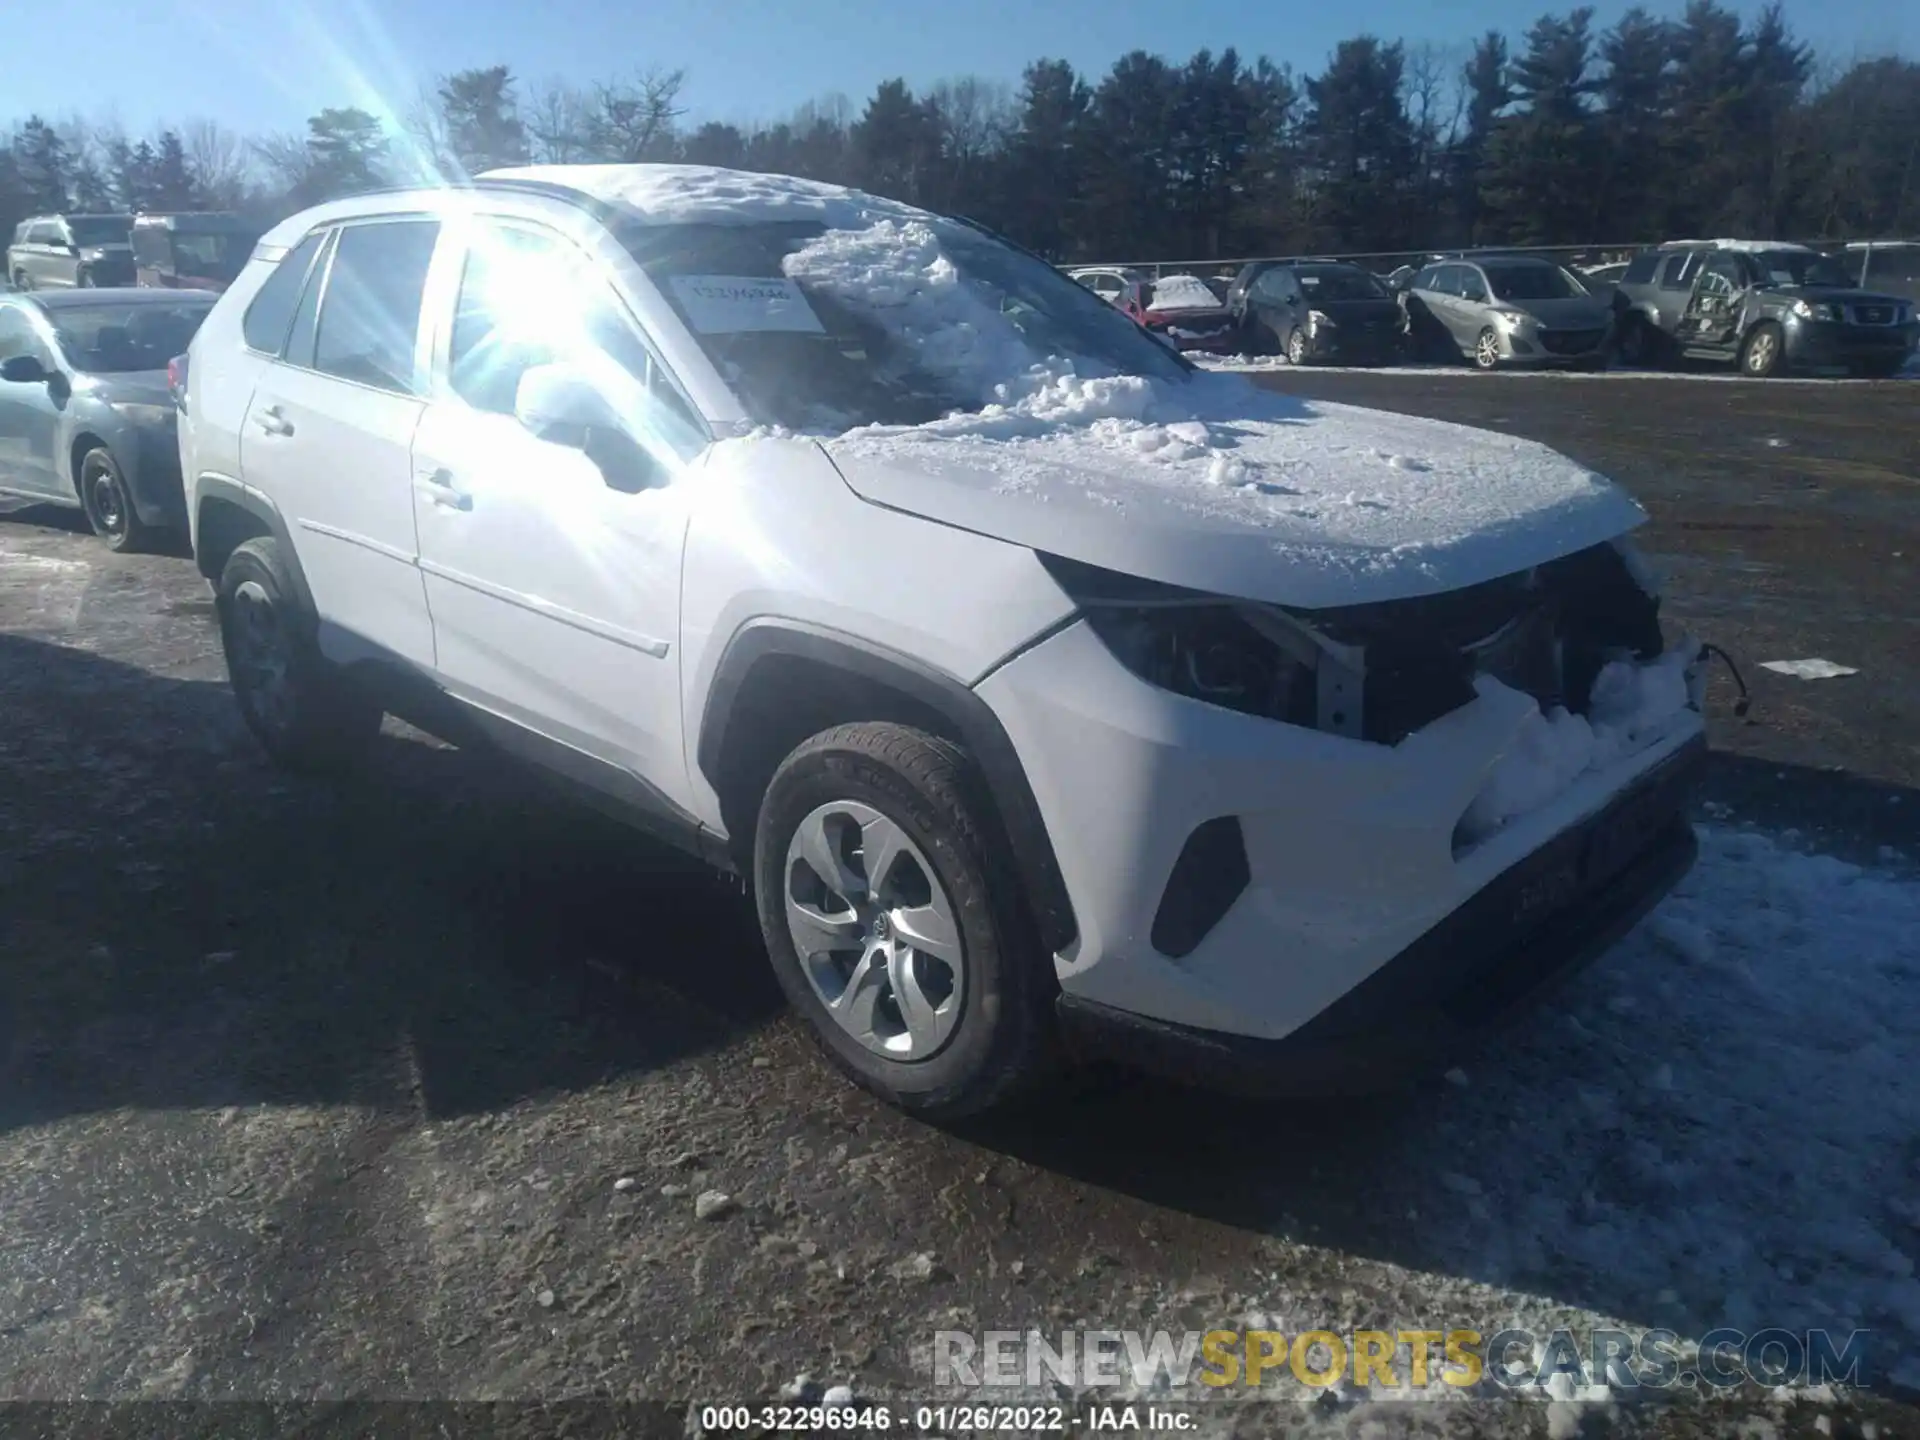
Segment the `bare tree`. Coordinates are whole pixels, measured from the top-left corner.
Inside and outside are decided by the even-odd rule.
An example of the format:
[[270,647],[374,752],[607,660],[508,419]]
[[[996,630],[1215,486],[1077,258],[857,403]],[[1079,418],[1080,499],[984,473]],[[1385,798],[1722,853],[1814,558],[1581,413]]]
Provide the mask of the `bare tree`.
[[198,118],[187,121],[180,131],[189,166],[210,204],[222,209],[237,209],[248,201],[255,179],[253,157],[246,142],[240,135],[211,119]]
[[560,81],[552,81],[543,86],[530,89],[522,114],[531,145],[533,160],[539,163],[562,164],[583,162],[593,158],[591,128],[592,104],[577,88]]
[[943,147],[950,158],[964,166],[1003,149],[1016,122],[1010,88],[1003,83],[969,75],[960,79],[938,82],[924,96],[941,120]]
[[629,80],[596,83],[593,90],[590,135],[596,158],[611,162],[632,163],[664,155],[674,132],[674,122],[685,110],[676,102],[685,79],[684,69],[667,72],[647,69]]

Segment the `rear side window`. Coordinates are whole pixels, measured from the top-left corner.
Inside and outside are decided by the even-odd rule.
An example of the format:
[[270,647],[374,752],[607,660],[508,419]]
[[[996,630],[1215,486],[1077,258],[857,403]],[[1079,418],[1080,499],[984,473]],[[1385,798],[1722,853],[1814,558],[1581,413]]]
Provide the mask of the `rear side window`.
[[1695,255],[1689,251],[1667,256],[1659,272],[1659,287],[1666,289],[1681,289],[1687,282],[1686,272]]
[[325,236],[316,234],[309,236],[282,260],[254,298],[243,317],[243,338],[249,349],[277,356],[281,351],[311,263]]
[[415,357],[424,286],[439,233],[438,221],[394,221],[350,226],[341,230],[330,268],[315,337],[314,367],[323,372],[377,388],[403,393],[417,393]]
[[1643,284],[1651,280],[1657,267],[1659,257],[1656,252],[1648,252],[1632,258],[1621,277],[1621,283],[1632,284]]
[[328,239],[322,241],[322,253],[311,266],[284,348],[284,358],[287,363],[306,368],[312,368],[319,304],[325,290],[329,256],[326,252],[328,241],[335,232],[329,232]]

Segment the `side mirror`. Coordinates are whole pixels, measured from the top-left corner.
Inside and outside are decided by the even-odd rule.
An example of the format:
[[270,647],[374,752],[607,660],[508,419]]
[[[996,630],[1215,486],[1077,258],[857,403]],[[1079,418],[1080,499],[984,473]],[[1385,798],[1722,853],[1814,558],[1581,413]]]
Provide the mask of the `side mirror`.
[[44,383],[52,377],[37,357],[30,355],[17,355],[0,362],[0,381],[18,384]]
[[609,488],[632,494],[664,483],[666,476],[656,461],[623,427],[614,408],[594,381],[576,366],[560,363],[532,367],[523,374],[516,389],[515,414],[519,423],[531,433],[550,442],[581,450],[600,470]]

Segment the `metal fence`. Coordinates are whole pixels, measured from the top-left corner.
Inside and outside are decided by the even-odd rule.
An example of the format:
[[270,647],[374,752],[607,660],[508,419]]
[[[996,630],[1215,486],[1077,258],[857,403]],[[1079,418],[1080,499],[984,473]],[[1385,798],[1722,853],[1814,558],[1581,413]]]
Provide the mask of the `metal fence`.
[[[1093,268],[1134,270],[1156,280],[1164,275],[1189,273],[1204,276],[1237,273],[1242,266],[1255,262],[1320,260],[1356,263],[1384,275],[1404,265],[1425,265],[1434,255],[1522,254],[1546,257],[1576,268],[1625,261],[1640,251],[1670,241],[1590,243],[1577,245],[1472,247],[1441,251],[1430,249],[1411,251],[1357,252],[1331,251],[1277,255],[1147,261],[1083,261],[1059,267],[1066,270]],[[1847,237],[1798,242],[1820,249],[1837,250],[1848,245],[1908,245],[1914,241]]]

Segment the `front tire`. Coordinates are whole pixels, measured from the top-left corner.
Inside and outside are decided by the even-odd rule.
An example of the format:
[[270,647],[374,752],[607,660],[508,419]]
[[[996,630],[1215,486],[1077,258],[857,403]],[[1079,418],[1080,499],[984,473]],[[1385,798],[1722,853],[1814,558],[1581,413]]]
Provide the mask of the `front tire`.
[[1286,344],[1286,358],[1290,365],[1303,366],[1309,363],[1307,338],[1304,332],[1296,326],[1289,333]]
[[90,269],[82,268],[77,273],[76,284],[78,288],[97,288],[98,283],[94,274]]
[[138,552],[150,547],[154,531],[139,518],[130,492],[116,462],[108,449],[102,445],[90,451],[83,457],[78,488],[84,512],[92,529],[111,550],[122,553]]
[[245,722],[272,759],[287,769],[302,771],[329,770],[358,757],[378,732],[383,711],[359,692],[319,653],[313,618],[303,610],[287,563],[276,539],[261,537],[244,542],[233,551],[221,572],[216,600],[230,680]]
[[15,270],[13,277],[13,285],[16,290],[22,292],[32,291],[33,287],[31,277],[25,270]]
[[976,768],[964,749],[924,731],[890,722],[840,725],[805,742],[780,765],[761,803],[755,846],[756,895],[763,936],[780,985],[830,1059],[857,1084],[904,1110],[943,1121],[975,1114],[1010,1098],[1044,1072],[1053,1055],[1053,967],[1038,941],[1017,879],[990,838],[990,802]]
[[1477,369],[1489,372],[1498,368],[1502,359],[1498,332],[1492,327],[1485,327],[1476,338],[1473,353],[1473,361]]
[[1778,375],[1784,368],[1784,335],[1779,326],[1772,322],[1763,322],[1747,334],[1739,353],[1739,367],[1742,373],[1751,378],[1768,378]]

